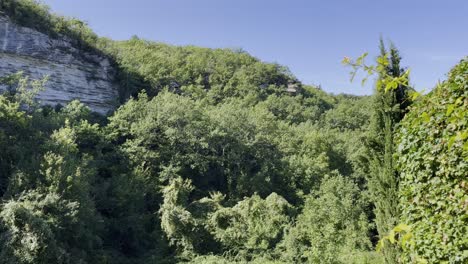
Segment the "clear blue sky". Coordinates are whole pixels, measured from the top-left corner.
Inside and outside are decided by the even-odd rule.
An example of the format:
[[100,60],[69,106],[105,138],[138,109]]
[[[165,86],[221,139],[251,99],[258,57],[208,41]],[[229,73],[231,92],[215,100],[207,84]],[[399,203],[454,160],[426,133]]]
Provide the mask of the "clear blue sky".
[[400,50],[403,57],[402,65],[410,67],[412,71],[411,82],[419,90],[434,87],[437,81],[445,79],[447,71],[464,56],[468,55],[468,0],[396,0],[392,1],[368,0],[194,0],[43,0],[51,7],[53,12],[63,15],[76,17],[87,22],[97,34],[118,40],[129,39],[133,34],[146,39],[178,45],[195,45],[216,48],[220,47],[241,48],[263,61],[276,62],[289,67],[293,74],[306,84],[321,84],[324,90],[335,93],[370,94],[372,90],[372,82],[361,88],[360,82],[350,83],[347,69],[340,64],[344,56],[356,57],[367,50],[373,58],[377,53],[379,35],[393,41]]

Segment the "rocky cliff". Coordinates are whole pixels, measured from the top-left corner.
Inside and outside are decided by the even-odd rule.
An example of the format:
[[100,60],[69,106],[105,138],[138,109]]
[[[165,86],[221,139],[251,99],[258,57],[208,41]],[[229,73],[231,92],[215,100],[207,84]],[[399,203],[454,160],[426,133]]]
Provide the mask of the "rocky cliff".
[[[40,103],[54,105],[59,104],[63,105],[74,99],[78,99],[96,112],[105,113],[114,108],[118,99],[118,89],[114,80],[115,72],[107,58],[94,54],[81,51],[77,49],[66,39],[53,39],[46,35],[34,30],[16,25],[7,17],[0,14],[0,76],[4,76],[15,72],[22,71],[32,79],[39,79],[45,76],[49,76],[45,91],[40,93],[38,97]],[[0,86],[1,90],[6,88]]]

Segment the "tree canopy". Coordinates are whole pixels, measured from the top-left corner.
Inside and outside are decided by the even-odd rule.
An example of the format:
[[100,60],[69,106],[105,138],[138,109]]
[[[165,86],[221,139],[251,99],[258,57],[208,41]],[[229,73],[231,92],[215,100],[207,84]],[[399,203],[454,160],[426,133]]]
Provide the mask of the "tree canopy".
[[[448,79],[426,95],[417,94],[408,85],[409,72],[401,68],[398,50],[392,45],[388,51],[383,47],[375,66],[364,64],[364,56],[355,60],[344,60],[355,69],[378,74],[375,95],[369,96],[333,95],[298,81],[286,67],[272,63],[265,63],[243,51],[228,49],[212,49],[189,46],[180,47],[133,38],[127,41],[114,41],[97,37],[83,22],[51,14],[48,8],[32,0],[5,0],[0,3],[0,11],[9,16],[17,23],[43,32],[55,38],[67,37],[83,52],[97,52],[110,58],[117,69],[121,106],[108,116],[99,115],[75,99],[64,106],[41,106],[33,98],[47,80],[31,80],[22,73],[0,77],[0,83],[10,88],[0,96],[0,263],[374,263],[465,263],[467,259],[467,123],[468,59],[464,59],[450,72]],[[375,251],[376,244],[383,245],[381,253]]]

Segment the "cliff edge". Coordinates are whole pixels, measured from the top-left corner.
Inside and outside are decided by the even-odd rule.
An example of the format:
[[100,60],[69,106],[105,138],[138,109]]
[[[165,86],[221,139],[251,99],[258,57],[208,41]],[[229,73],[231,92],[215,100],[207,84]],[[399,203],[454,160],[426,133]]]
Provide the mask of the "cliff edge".
[[[50,76],[44,91],[37,96],[41,104],[47,105],[65,104],[74,99],[78,99],[94,111],[101,113],[105,113],[115,108],[118,100],[118,89],[115,79],[116,70],[111,66],[109,59],[101,55],[81,51],[73,46],[71,41],[64,38],[54,39],[35,30],[17,25],[6,16],[0,13],[0,76],[4,76],[21,71],[33,79],[40,79],[46,76]],[[0,85],[0,91],[7,88]]]

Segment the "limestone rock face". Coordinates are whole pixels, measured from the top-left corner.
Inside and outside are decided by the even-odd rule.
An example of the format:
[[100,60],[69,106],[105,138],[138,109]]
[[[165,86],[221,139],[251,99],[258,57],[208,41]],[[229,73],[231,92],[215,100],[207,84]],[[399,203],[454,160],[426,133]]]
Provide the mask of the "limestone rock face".
[[[38,96],[38,100],[43,104],[55,105],[60,104],[64,105],[74,99],[78,99],[96,112],[105,113],[114,108],[118,99],[118,89],[115,79],[115,69],[112,68],[108,59],[98,55],[77,50],[67,39],[53,39],[46,35],[32,29],[19,26],[15,24],[7,17],[0,14],[0,77],[21,71],[32,79],[40,79],[45,76],[49,76],[45,91],[41,92]],[[0,90],[7,89],[0,86]]]

